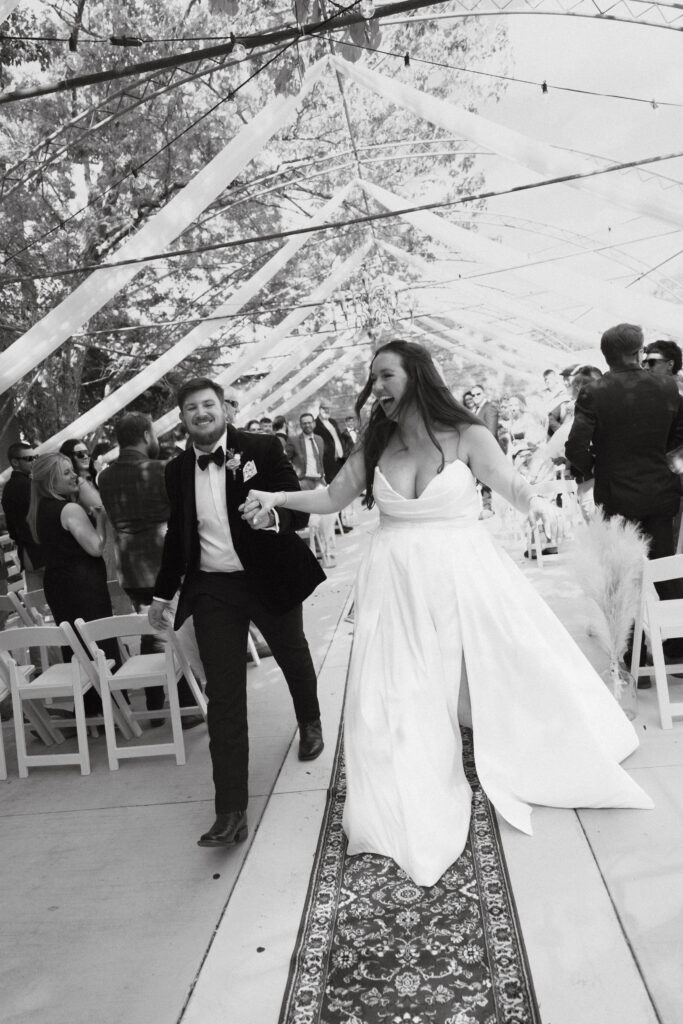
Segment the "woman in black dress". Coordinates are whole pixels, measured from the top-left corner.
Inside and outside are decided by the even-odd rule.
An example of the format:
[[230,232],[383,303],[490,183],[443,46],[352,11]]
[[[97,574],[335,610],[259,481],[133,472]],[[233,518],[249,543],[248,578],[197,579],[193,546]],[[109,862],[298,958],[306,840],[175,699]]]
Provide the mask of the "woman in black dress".
[[[44,578],[45,598],[56,623],[67,622],[73,625],[77,617],[88,621],[112,615],[112,607],[107,584],[107,575],[103,556],[106,522],[102,506],[91,508],[89,515],[78,502],[79,478],[68,457],[60,453],[50,453],[37,458],[32,467],[31,496],[27,520],[34,537],[44,546],[45,569]],[[91,690],[85,696],[86,714],[99,714],[101,707],[98,694]],[[111,652],[106,650],[107,655],[120,661],[114,641]]]

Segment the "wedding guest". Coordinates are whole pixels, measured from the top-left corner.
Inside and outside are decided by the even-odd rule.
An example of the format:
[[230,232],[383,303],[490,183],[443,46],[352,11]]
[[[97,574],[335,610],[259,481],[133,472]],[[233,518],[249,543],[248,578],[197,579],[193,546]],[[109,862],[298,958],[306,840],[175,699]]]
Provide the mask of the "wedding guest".
[[324,446],[324,456],[323,461],[324,465],[325,479],[329,483],[339,471],[344,462],[344,450],[341,438],[341,430],[336,420],[330,417],[329,407],[325,404],[320,404],[318,416],[315,421],[315,433],[322,438]]
[[[159,446],[150,415],[138,412],[123,414],[116,424],[116,442],[119,447],[119,457],[102,471],[98,480],[102,502],[115,533],[121,584],[137,612],[146,611],[153,599],[153,589],[160,567],[166,528],[170,512],[164,477],[165,464],[158,460]],[[141,654],[164,652],[167,642],[163,634],[142,636]],[[145,688],[147,710],[157,711],[164,706],[165,691],[163,686]],[[180,707],[193,707],[195,700],[186,680],[182,677],[178,685]],[[204,723],[203,715],[186,715],[181,719],[184,730]],[[153,718],[150,725],[163,725],[165,718]]]
[[[106,518],[102,505],[90,508],[88,513],[80,503],[81,482],[72,465],[71,459],[62,453],[49,453],[38,457],[33,464],[30,502],[27,520],[32,534],[44,553],[45,565],[43,587],[46,601],[56,623],[67,622],[74,626],[77,618],[88,621],[113,615],[107,583],[107,573],[103,556],[105,544]],[[86,714],[93,715],[101,713],[101,703],[98,695],[92,688],[84,696]],[[116,641],[105,641],[102,645],[108,658],[121,664]]]
[[31,492],[31,470],[36,457],[33,447],[24,442],[15,442],[9,446],[7,455],[12,471],[3,490],[1,502],[9,535],[16,546],[21,567],[25,575],[27,590],[31,591],[42,588],[44,559],[40,546],[36,542],[27,523]]
[[673,341],[658,340],[645,346],[642,361],[642,366],[655,375],[673,376],[680,394],[683,394],[683,379],[679,376],[683,362],[683,354],[680,347]]

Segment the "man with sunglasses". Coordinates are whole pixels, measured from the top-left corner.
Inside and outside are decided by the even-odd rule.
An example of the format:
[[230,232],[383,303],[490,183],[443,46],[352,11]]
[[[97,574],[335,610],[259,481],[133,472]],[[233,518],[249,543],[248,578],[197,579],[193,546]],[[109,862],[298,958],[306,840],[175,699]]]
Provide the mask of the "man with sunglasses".
[[12,472],[3,490],[1,502],[5,516],[8,533],[16,545],[21,565],[26,577],[27,590],[42,589],[44,561],[40,547],[33,538],[26,520],[30,501],[31,487],[30,476],[33,462],[37,456],[30,445],[24,442],[16,442],[9,446],[7,454]]
[[[565,448],[566,456],[578,483],[594,477],[595,501],[608,517],[621,516],[639,526],[650,542],[649,557],[653,559],[673,555],[675,550],[673,522],[680,503],[679,477],[669,468],[667,453],[683,444],[683,402],[672,376],[647,372],[642,368],[643,336],[641,328],[630,324],[620,324],[605,331],[601,339],[601,350],[610,369],[603,376],[584,385],[578,393],[573,424]],[[671,580],[656,585],[661,598],[683,598],[683,581]],[[665,652],[677,658],[683,653],[679,639],[665,642]]]
[[673,341],[658,340],[645,346],[642,361],[642,366],[655,376],[673,377],[679,390],[679,394],[683,394],[683,380],[678,376],[683,365],[683,354],[680,347]]

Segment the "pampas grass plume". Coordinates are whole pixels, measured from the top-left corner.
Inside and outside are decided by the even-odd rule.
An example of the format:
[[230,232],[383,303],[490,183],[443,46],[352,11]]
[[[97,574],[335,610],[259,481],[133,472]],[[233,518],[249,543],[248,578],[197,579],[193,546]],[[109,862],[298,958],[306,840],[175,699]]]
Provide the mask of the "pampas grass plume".
[[606,518],[598,508],[593,518],[575,530],[574,562],[577,577],[585,593],[597,606],[597,614],[591,624],[595,637],[612,660],[621,660],[625,652],[633,622],[639,606],[644,562],[649,548],[649,542],[636,526],[620,517]]

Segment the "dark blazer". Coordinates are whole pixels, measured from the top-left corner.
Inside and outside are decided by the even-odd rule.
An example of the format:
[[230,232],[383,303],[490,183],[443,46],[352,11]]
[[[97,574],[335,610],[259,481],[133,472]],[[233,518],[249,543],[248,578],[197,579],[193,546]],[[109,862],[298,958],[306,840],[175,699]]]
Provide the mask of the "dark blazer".
[[[330,483],[343,464],[344,456],[338,458],[336,454],[336,449],[333,436],[325,424],[325,422],[318,416],[315,421],[315,433],[322,439],[324,446],[324,453],[323,460],[326,482]],[[336,431],[341,443],[343,431],[339,426],[336,420],[330,417],[329,421]]]
[[595,477],[595,501],[610,514],[619,514],[631,519],[675,515],[679,507],[680,490],[678,477],[667,466],[666,451],[683,444],[683,403],[673,378],[656,376],[636,367],[623,370],[611,370],[601,378],[584,386],[577,397],[573,424],[565,447],[566,457],[579,481]]
[[[14,469],[3,490],[1,502],[5,516],[8,533],[16,545],[22,569],[38,569],[44,567],[44,556],[40,547],[33,538],[26,520],[29,507],[31,491],[31,484],[30,477]],[[30,562],[30,566],[26,562],[26,554]]]
[[[227,446],[241,455],[241,465],[233,479],[232,470],[226,470],[227,509],[233,545],[247,575],[255,584],[258,596],[266,608],[277,613],[284,613],[303,601],[326,577],[310,549],[294,531],[304,528],[309,520],[307,515],[284,508],[278,510],[280,532],[254,530],[242,519],[239,509],[250,489],[297,491],[299,487],[297,477],[278,440],[274,435],[262,435],[239,430],[227,425]],[[170,517],[164,545],[161,567],[154,590],[155,596],[170,600],[182,584],[175,625],[177,629],[191,613],[200,560],[200,543],[197,525],[194,478],[195,472],[195,451],[190,443],[188,449],[167,464],[165,477],[170,507]],[[253,463],[256,473],[245,482],[243,475],[248,463]]]
[[160,567],[166,529],[170,511],[165,482],[165,462],[151,459],[136,449],[124,448],[115,462],[103,469],[98,478],[97,484],[106,512],[115,530],[123,587],[134,589],[153,588]]
[[[302,433],[296,435],[288,440],[285,450],[287,456],[291,461],[298,478],[302,478],[305,474],[307,457],[305,439],[305,435]],[[316,434],[312,436],[318,452],[318,469],[322,479],[324,477],[324,444],[322,438]]]
[[475,414],[479,417],[492,434],[497,438],[499,421],[499,411],[496,405],[490,401],[486,400]]

